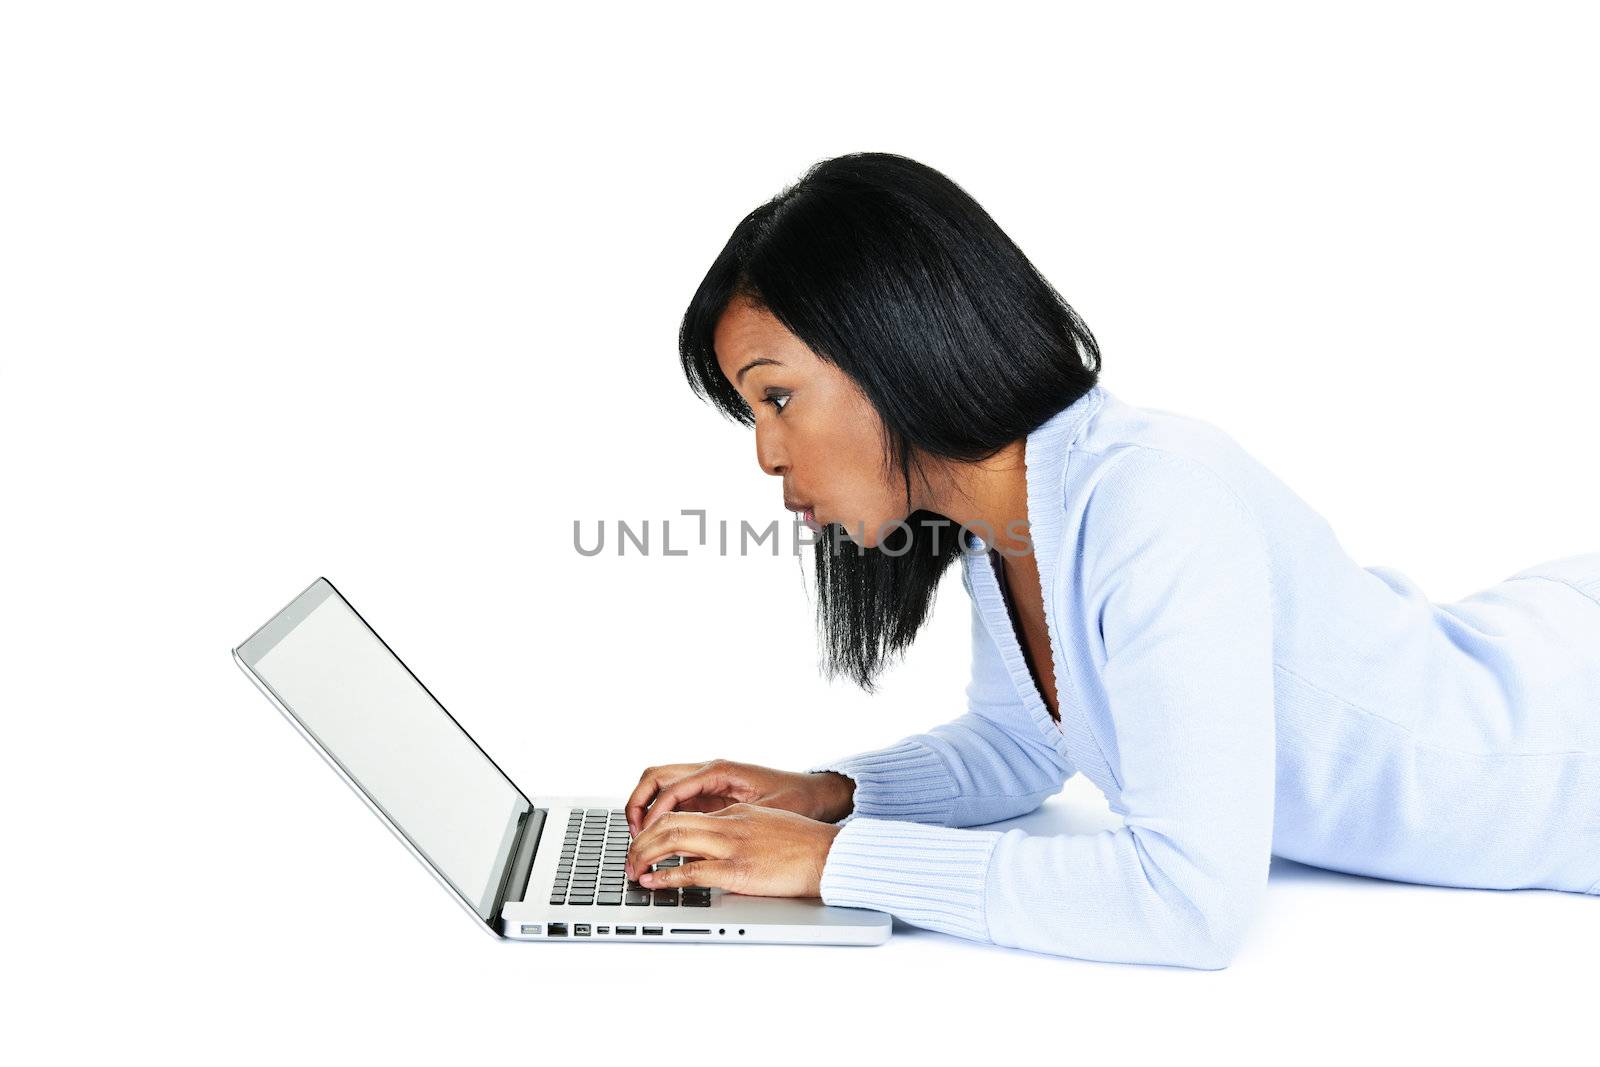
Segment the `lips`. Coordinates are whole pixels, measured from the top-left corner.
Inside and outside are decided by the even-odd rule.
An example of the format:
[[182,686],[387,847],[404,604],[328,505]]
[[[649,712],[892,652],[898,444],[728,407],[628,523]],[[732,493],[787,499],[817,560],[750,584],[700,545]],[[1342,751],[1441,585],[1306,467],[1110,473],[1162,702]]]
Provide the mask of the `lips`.
[[815,531],[823,529],[816,519],[813,505],[791,501],[785,497],[784,505],[787,510],[798,513],[801,520],[807,527]]

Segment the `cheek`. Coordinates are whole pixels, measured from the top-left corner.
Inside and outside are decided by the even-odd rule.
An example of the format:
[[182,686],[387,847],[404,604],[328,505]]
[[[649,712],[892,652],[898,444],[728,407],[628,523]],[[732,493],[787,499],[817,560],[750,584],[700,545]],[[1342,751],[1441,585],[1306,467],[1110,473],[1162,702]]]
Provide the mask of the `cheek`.
[[903,487],[887,479],[875,440],[870,449],[860,449],[852,453],[847,464],[838,473],[838,495],[833,504],[838,513],[828,517],[853,527],[856,523],[866,524],[869,538],[874,536],[872,531],[905,516]]
[[870,528],[905,517],[903,484],[885,472],[880,424],[874,409],[862,398],[843,391],[810,410],[826,413],[818,419],[792,422],[788,428],[799,484],[823,502],[829,520],[852,526],[863,522]]

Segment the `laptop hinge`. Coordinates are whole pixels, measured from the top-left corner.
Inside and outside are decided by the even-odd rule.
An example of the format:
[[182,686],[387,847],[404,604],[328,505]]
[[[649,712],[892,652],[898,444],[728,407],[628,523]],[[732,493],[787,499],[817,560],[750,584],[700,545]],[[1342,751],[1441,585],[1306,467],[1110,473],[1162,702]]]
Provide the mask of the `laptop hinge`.
[[524,898],[538,844],[548,811],[544,808],[535,807],[523,816],[495,903],[493,914],[497,920],[506,902],[518,902]]

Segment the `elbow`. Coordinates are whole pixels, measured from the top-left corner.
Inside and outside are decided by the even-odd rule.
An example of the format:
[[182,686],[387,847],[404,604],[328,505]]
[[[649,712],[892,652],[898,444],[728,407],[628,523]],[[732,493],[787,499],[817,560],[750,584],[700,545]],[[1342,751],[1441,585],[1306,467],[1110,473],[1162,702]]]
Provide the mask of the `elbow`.
[[1150,961],[1183,968],[1202,970],[1223,970],[1234,962],[1244,938],[1242,928],[1208,925],[1206,929],[1187,931],[1184,937],[1168,942],[1160,958]]
[[1198,969],[1219,970],[1229,967],[1238,956],[1262,907],[1263,886],[1254,886],[1248,890],[1241,889],[1229,899],[1204,909],[1202,913],[1203,921],[1196,927],[1184,948],[1181,965]]
[[1236,957],[1242,938],[1232,937],[1221,938],[1208,937],[1199,939],[1186,950],[1182,958],[1176,961],[1180,966],[1204,970],[1222,970],[1230,966]]

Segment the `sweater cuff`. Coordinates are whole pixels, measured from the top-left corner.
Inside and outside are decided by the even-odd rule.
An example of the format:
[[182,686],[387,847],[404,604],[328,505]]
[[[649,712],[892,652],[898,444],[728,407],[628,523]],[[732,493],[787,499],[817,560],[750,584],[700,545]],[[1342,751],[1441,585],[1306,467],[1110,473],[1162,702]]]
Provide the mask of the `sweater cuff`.
[[869,752],[809,768],[810,772],[834,771],[855,781],[852,813],[839,821],[841,825],[849,823],[858,816],[948,825],[960,790],[943,759],[936,751],[918,742],[906,740],[885,749]]
[[820,881],[820,896],[825,904],[866,908],[887,912],[911,924],[973,940],[990,941],[984,903],[987,873],[992,852],[1002,832],[970,830],[864,817],[844,825],[831,846]]

